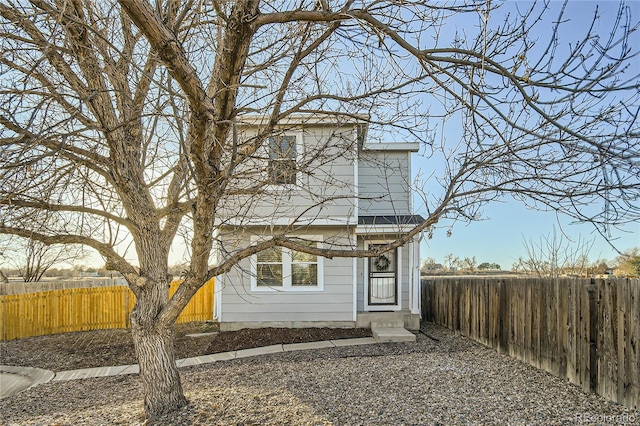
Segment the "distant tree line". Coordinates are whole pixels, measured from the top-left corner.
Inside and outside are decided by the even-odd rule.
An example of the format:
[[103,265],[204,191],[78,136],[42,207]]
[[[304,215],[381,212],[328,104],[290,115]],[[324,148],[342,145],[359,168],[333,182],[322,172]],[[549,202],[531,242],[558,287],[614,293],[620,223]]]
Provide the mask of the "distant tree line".
[[616,269],[615,273],[624,276],[629,276],[640,277],[640,248],[635,246],[634,248],[627,250],[615,259]]
[[431,257],[424,260],[421,266],[421,274],[425,275],[437,273],[460,272],[495,271],[501,270],[501,266],[496,263],[485,262],[478,264],[475,256],[461,258],[449,253],[444,258],[444,264],[436,263],[435,259]]
[[[640,277],[640,248],[636,247],[624,251],[613,260],[598,259],[594,261],[589,260],[588,253],[572,250],[557,250],[549,252],[539,247],[527,252],[526,256],[521,257],[512,265],[511,272],[542,277],[551,277],[570,276],[589,277],[607,275],[619,277]],[[421,275],[430,275],[458,273],[485,273],[489,271],[499,271],[504,272],[499,264],[488,262],[477,263],[475,256],[460,258],[450,253],[444,256],[444,263],[437,263],[433,257],[429,257],[423,260],[420,269]],[[555,245],[556,249],[561,246]]]

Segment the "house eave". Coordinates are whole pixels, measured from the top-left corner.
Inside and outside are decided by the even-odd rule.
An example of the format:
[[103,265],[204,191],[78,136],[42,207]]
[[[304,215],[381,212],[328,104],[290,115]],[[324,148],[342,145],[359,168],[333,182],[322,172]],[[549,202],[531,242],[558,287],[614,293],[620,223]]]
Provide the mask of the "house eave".
[[378,142],[373,143],[364,143],[363,150],[368,151],[400,151],[419,152],[420,144],[416,142],[388,142],[384,143]]
[[368,216],[358,216],[358,225],[356,228],[356,234],[360,235],[369,234],[402,234],[410,231],[425,220],[421,215],[370,215]]
[[400,234],[404,234],[412,230],[416,225],[358,225],[356,228],[356,235],[363,235],[372,234],[381,235]]
[[[334,126],[338,124],[348,126],[368,124],[368,115],[356,114],[347,116],[343,115],[323,114],[293,114],[278,121],[277,126],[306,125],[329,125]],[[248,115],[246,116],[238,116],[237,121],[238,126],[248,126],[250,127],[267,125],[272,117],[260,115]]]
[[322,218],[323,219],[315,218],[289,218],[283,217],[285,218],[251,220],[251,219],[236,220],[216,221],[217,222],[213,225],[218,228],[231,227],[242,227],[287,226],[297,225],[302,226],[354,226],[358,223],[354,217]]

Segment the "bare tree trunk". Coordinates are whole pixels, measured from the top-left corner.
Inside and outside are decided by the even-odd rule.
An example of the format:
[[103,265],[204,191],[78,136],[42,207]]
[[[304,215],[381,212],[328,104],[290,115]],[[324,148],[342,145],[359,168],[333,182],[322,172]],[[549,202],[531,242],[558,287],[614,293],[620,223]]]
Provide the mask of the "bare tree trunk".
[[[131,314],[131,329],[140,371],[140,376],[143,382],[144,404],[145,414],[150,418],[158,417],[176,410],[188,404],[184,395],[175,359],[175,352],[173,344],[173,323],[166,324],[160,321],[148,310],[141,312],[139,300]],[[146,293],[143,297],[149,297]]]
[[187,401],[184,396],[179,375],[175,361],[175,354],[173,344],[173,326],[164,327],[159,325],[147,327],[132,323],[132,333],[144,388],[144,406],[147,416],[153,418],[169,413],[187,405]]

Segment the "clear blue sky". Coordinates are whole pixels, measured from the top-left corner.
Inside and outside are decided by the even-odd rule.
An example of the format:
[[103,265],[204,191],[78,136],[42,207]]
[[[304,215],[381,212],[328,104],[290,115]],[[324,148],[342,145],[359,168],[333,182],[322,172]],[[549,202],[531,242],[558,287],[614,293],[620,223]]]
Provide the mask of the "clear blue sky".
[[[523,239],[537,241],[543,236],[553,232],[554,226],[558,233],[563,232],[570,238],[576,241],[579,236],[582,240],[595,241],[588,256],[593,260],[600,259],[612,260],[618,255],[605,238],[599,235],[591,224],[571,224],[570,219],[558,216],[553,212],[540,212],[528,209],[522,204],[507,198],[504,203],[493,203],[482,210],[488,219],[467,225],[463,223],[456,224],[450,237],[446,237],[446,228],[436,230],[432,239],[423,241],[421,248],[421,258],[433,257],[438,263],[444,263],[444,257],[449,253],[461,258],[475,256],[478,263],[486,262],[497,263],[504,269],[510,269],[519,256],[525,256]],[[615,17],[619,5],[618,1],[570,1],[567,10],[570,20],[564,24],[563,36],[569,34],[576,38],[583,35],[592,19],[595,8],[598,4],[600,18],[595,29],[603,32],[603,37],[608,37],[612,21]],[[611,229],[611,242],[621,251],[640,245],[640,224],[633,223],[621,230]],[[517,1],[501,2],[501,12],[491,15],[491,20],[501,20],[500,14],[517,7],[524,11],[531,6],[533,2]],[[626,4],[631,7],[632,20],[637,21],[640,17],[640,1],[632,0]],[[416,154],[412,168],[416,172],[420,169],[427,174],[426,163]],[[550,7],[557,11],[563,4],[559,1],[551,1]],[[477,20],[470,20],[467,30],[477,24]],[[640,44],[640,34],[635,34],[636,47]],[[539,25],[537,29],[542,30],[551,26]],[[545,40],[544,34],[540,34],[540,39]],[[451,134],[451,139],[455,139],[455,135]],[[547,16],[555,16],[553,12]],[[570,39],[564,39],[565,44]]]
[[[589,255],[591,260],[601,259],[612,260],[618,255],[608,242],[596,232],[592,224],[571,224],[566,217],[559,217],[553,212],[541,212],[528,209],[516,200],[503,203],[494,203],[483,210],[489,219],[468,224],[460,223],[455,225],[451,236],[447,238],[445,229],[437,230],[431,240],[425,240],[421,245],[421,258],[433,257],[438,263],[444,263],[444,256],[450,253],[461,258],[475,256],[478,264],[484,262],[499,263],[502,270],[509,270],[519,256],[525,256],[523,239],[538,242],[541,236],[552,233],[554,226],[558,234],[562,231],[575,241],[579,237],[583,240],[595,240]],[[640,224],[634,223],[625,228],[625,232],[611,230],[612,242],[619,250],[625,250],[640,245]]]

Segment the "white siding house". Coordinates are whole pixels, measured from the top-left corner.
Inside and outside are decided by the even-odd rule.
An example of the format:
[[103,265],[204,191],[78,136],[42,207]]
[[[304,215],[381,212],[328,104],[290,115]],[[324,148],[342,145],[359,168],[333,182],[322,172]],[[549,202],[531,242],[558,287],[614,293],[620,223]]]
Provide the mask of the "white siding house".
[[[279,234],[293,235],[316,247],[346,250],[363,249],[392,240],[423,219],[412,213],[410,155],[419,149],[415,143],[368,144],[363,139],[362,124],[355,122],[339,124],[327,119],[307,119],[288,123],[256,154],[257,159],[240,170],[236,183],[240,191],[221,205],[222,219],[216,224],[220,260],[236,251]],[[415,329],[419,326],[419,242],[413,241],[397,250],[372,258],[335,257],[330,259],[297,252],[280,247],[258,253],[241,261],[234,269],[216,278],[215,313],[223,330],[268,326],[289,327],[331,326],[336,327],[367,327],[373,319],[390,317],[404,320],[406,328]],[[258,123],[250,121],[241,126],[241,137],[246,141],[260,132]],[[266,180],[269,185],[257,184]]]

